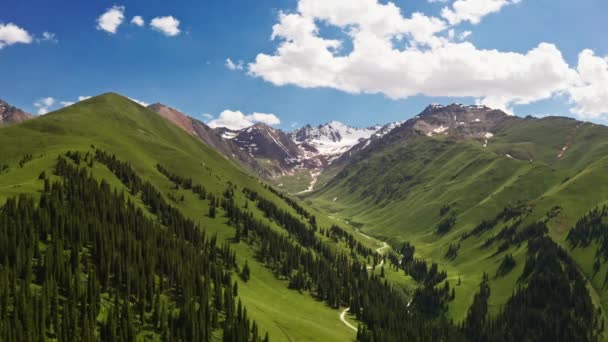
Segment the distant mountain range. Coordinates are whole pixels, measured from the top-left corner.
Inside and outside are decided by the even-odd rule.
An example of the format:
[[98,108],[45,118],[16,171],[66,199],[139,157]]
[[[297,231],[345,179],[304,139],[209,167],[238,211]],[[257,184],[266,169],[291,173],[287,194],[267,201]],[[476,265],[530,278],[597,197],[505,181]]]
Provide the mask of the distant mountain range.
[[[155,103],[147,107],[243,167],[263,178],[271,181],[291,193],[300,193],[309,192],[325,185],[356,157],[368,151],[394,144],[397,137],[405,131],[439,139],[466,140],[476,142],[485,148],[496,133],[509,127],[524,119],[485,106],[456,104],[446,105],[432,104],[410,119],[362,128],[353,127],[338,121],[332,121],[317,126],[307,125],[291,131],[284,131],[261,123],[239,130],[232,130],[224,127],[212,128],[180,111],[165,104]],[[0,100],[0,124],[9,124],[21,122],[33,118],[33,116]],[[513,158],[528,160],[535,159],[527,152],[517,151],[506,154]],[[570,147],[565,143],[557,154],[561,159]]]
[[[310,174],[318,175],[326,168],[356,145],[364,143],[387,133],[392,129],[398,127],[400,123],[393,123],[383,126],[376,126],[365,128],[356,128],[337,121],[332,121],[322,125],[315,126],[307,125],[293,131],[286,132],[261,123],[239,130],[233,130],[223,127],[213,129],[200,121],[192,118],[174,108],[158,103],[147,107],[174,123],[192,135],[196,136],[228,157],[255,171],[261,176],[281,184],[285,178],[302,177],[307,179],[302,185],[308,187],[313,178]],[[302,189],[294,188],[293,191]]]
[[[355,128],[336,121],[286,132],[260,123],[241,130],[215,129],[165,104],[144,106],[112,92],[95,97],[36,118],[1,101],[0,156],[0,236],[0,280],[1,295],[8,304],[8,315],[0,315],[0,336],[65,337],[67,331],[85,331],[78,336],[110,336],[124,329],[153,340],[169,339],[198,340],[191,336],[258,336],[267,330],[274,340],[314,340],[325,341],[376,340],[511,341],[526,340],[607,341],[605,313],[608,301],[608,127],[563,117],[517,117],[485,106],[431,105],[409,119],[366,128]],[[44,314],[36,320],[19,319],[34,311]]]
[[5,125],[17,123],[22,122],[34,117],[34,116],[6,103],[6,102],[0,99],[0,125]]

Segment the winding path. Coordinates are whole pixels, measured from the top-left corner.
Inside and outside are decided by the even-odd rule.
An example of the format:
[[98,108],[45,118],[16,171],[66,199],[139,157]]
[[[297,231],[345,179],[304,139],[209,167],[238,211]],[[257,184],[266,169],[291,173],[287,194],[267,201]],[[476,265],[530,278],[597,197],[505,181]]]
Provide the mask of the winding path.
[[[349,328],[355,331],[358,331],[357,327],[353,326],[352,324],[347,321],[345,316],[350,309],[350,307],[349,307],[345,309],[340,313],[340,320]],[[381,242],[384,245],[376,249],[376,252],[382,256],[383,254],[382,250],[383,250],[390,247],[385,241]],[[357,229],[357,233],[369,239],[373,239],[371,237],[362,233]],[[381,260],[379,264],[375,266],[383,266],[385,260]],[[367,265],[367,270],[371,270],[375,267]]]
[[357,327],[354,326],[345,319],[345,316],[347,312],[348,312],[350,308],[346,308],[345,311],[344,309],[340,315],[340,319],[346,326],[355,331],[358,331]]

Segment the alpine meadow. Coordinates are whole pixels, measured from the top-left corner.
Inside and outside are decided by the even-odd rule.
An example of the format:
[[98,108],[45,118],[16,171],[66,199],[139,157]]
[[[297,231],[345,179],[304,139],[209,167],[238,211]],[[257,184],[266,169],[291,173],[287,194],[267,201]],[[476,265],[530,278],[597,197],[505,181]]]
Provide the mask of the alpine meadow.
[[464,0],[359,0],[181,1],[175,2],[127,0],[120,2],[62,0],[57,2],[5,0],[0,17],[0,167],[0,341],[196,341],[257,342],[280,341],[439,342],[608,341],[608,47],[605,43],[607,4],[596,1]]

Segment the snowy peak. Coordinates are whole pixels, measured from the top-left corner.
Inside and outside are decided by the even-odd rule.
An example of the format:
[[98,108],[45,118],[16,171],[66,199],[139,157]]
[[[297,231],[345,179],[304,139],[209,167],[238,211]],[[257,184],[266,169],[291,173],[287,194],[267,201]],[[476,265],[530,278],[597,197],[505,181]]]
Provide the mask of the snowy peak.
[[392,131],[397,128],[404,124],[408,120],[401,120],[403,121],[398,121],[387,124],[379,128],[372,136],[374,138],[380,138],[384,136]]
[[345,152],[361,141],[367,139],[373,135],[380,127],[360,128],[352,127],[338,121],[330,121],[328,123],[314,127],[308,125],[289,133],[289,136],[301,147],[312,152],[316,150],[317,154],[325,156],[333,156]]
[[317,126],[307,125],[290,132],[285,132],[260,123],[237,131],[224,128],[214,129],[217,135],[238,147],[239,151],[254,159],[275,177],[301,175],[303,169],[317,175],[330,165],[338,167],[345,164],[354,156],[363,151],[374,150],[375,146],[390,144],[394,136],[399,136],[400,132],[412,130],[431,137],[448,136],[458,138],[474,138],[487,143],[499,129],[501,124],[514,119],[503,112],[483,106],[470,106],[458,104],[444,105],[435,104],[427,107],[418,115],[407,120],[392,122],[383,126],[375,126],[364,128],[356,128],[335,120]]

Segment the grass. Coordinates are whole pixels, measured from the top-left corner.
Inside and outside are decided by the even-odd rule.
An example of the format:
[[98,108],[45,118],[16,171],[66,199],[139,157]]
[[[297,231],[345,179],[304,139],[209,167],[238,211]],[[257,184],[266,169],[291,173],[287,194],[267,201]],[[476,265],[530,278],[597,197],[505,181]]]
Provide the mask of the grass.
[[[446,259],[445,252],[449,244],[457,242],[463,232],[470,230],[484,219],[492,219],[507,206],[523,202],[532,209],[524,224],[543,219],[552,207],[562,206],[561,215],[549,222],[551,237],[562,245],[569,230],[584,213],[608,200],[608,175],[605,171],[608,166],[608,128],[601,126],[581,123],[565,118],[524,119],[496,133],[485,149],[479,141],[454,141],[443,138],[435,139],[409,133],[392,142],[364,152],[324,187],[305,197],[307,202],[328,214],[354,223],[365,232],[396,247],[408,240],[416,246],[416,255],[435,262],[446,271],[452,286],[460,277],[462,284],[456,287],[456,300],[450,305],[449,316],[457,322],[463,320],[484,273],[489,273],[492,292],[489,302],[491,312],[496,314],[515,289],[525,261],[525,246],[512,247],[506,252],[513,253],[517,267],[505,277],[497,278],[493,277],[504,254],[493,256],[496,247],[482,250],[481,244],[500,229],[500,225],[478,238],[473,237],[462,242],[459,254],[454,260]],[[608,294],[596,278],[603,280],[604,273],[591,277],[592,260],[583,252],[571,253],[593,286],[592,297],[607,310]],[[440,220],[439,209],[446,204],[457,215],[456,226],[447,234],[439,236],[434,232]],[[394,282],[407,284],[407,280],[392,276]],[[567,145],[566,153],[559,159],[557,154]]]
[[[217,234],[220,242],[230,240],[234,235],[234,229],[226,224],[222,218],[212,219],[206,216],[209,205],[183,190],[171,190],[172,184],[154,168],[159,163],[184,176],[192,177],[195,183],[203,184],[210,191],[219,193],[225,189],[228,181],[239,188],[248,187],[275,201],[281,208],[294,212],[286,204],[264,188],[259,180],[249,175],[237,165],[153,112],[117,94],[105,94],[21,124],[0,128],[0,161],[9,165],[9,169],[0,175],[0,205],[9,197],[22,193],[27,193],[36,196],[43,183],[37,179],[41,171],[52,174],[52,168],[58,155],[70,150],[91,151],[93,146],[116,154],[119,159],[128,161],[141,177],[151,182],[164,194],[174,192],[185,197],[185,202],[174,203],[189,217],[203,226],[209,234]],[[353,340],[356,334],[339,321],[339,311],[332,309],[308,295],[287,289],[286,282],[277,280],[271,272],[256,262],[250,248],[242,244],[232,244],[236,252],[238,263],[242,265],[247,259],[252,270],[252,278],[248,283],[239,283],[240,295],[252,318],[256,320],[262,333],[267,331],[273,341],[303,341],[308,340],[341,341]],[[93,173],[96,178],[107,180],[114,188],[123,189],[122,184],[104,167],[96,162]],[[18,164],[25,154],[32,154],[33,159],[20,168]],[[244,196],[238,191],[237,197],[244,203]],[[327,220],[321,218],[319,224],[328,224]],[[262,216],[258,211],[252,210],[257,215]]]
[[[504,227],[503,222],[481,236],[463,240],[456,259],[446,259],[445,253],[450,243],[455,243],[463,232],[470,230],[482,220],[492,218],[507,205],[526,203],[532,211],[524,224],[545,218],[548,211],[558,205],[562,207],[560,215],[549,222],[551,237],[563,246],[568,231],[580,216],[597,205],[606,203],[608,190],[608,131],[605,127],[563,119],[548,118],[541,120],[525,120],[498,132],[485,149],[479,141],[458,142],[409,135],[394,143],[368,150],[340,173],[336,169],[320,177],[318,191],[305,195],[301,205],[316,216],[320,228],[336,224],[352,231],[356,239],[374,250],[385,240],[395,249],[407,240],[416,245],[416,256],[436,262],[447,271],[450,284],[456,288],[456,300],[450,305],[449,316],[459,323],[464,317],[485,271],[489,274],[491,287],[490,312],[495,314],[515,289],[525,262],[525,245],[509,248],[517,263],[514,270],[500,279],[494,276],[504,254],[493,256],[496,246],[482,250],[481,243]],[[217,234],[220,241],[231,241],[240,266],[247,260],[252,270],[250,282],[239,282],[240,296],[262,332],[268,331],[272,341],[346,341],[355,339],[355,333],[339,320],[340,313],[313,299],[309,294],[288,290],[286,282],[275,278],[270,271],[256,261],[252,251],[245,243],[233,244],[234,229],[221,218],[207,218],[208,204],[184,190],[173,190],[172,185],[154,166],[159,163],[180,175],[190,177],[214,193],[223,192],[228,181],[239,188],[248,187],[275,201],[283,210],[295,211],[237,165],[156,114],[119,95],[106,94],[21,124],[0,128],[0,162],[8,164],[10,169],[0,174],[0,205],[9,197],[25,192],[36,197],[42,185],[37,176],[44,170],[50,175],[56,156],[69,150],[92,151],[92,145],[116,154],[119,159],[128,160],[140,176],[151,182],[165,195],[170,192],[184,196],[185,201],[173,204],[211,234]],[[593,248],[570,251],[589,281],[590,293],[596,303],[608,309],[608,294],[602,283],[608,268],[605,264],[597,275],[592,274]],[[440,220],[439,209],[446,205],[457,215],[456,226],[447,235],[437,235],[434,230]],[[411,293],[417,284],[408,276],[385,266],[385,279]],[[282,189],[292,192],[308,187],[309,175],[304,174],[282,180]],[[119,189],[123,185],[101,165],[94,165],[94,175]],[[33,159],[19,168],[19,161],[28,153]],[[567,143],[568,149],[561,159],[556,155]],[[262,220],[264,216],[250,204],[249,209]],[[247,201],[238,190],[235,201]],[[356,228],[374,238],[356,234]],[[283,231],[272,222],[268,222],[278,231]],[[345,248],[341,243],[334,248]]]

